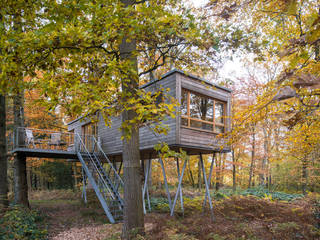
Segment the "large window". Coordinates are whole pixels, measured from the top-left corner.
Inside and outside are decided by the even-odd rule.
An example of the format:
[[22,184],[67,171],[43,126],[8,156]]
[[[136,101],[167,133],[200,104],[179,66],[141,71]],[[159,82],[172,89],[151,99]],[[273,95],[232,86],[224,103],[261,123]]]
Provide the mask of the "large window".
[[223,133],[225,130],[225,103],[220,101],[215,100],[206,96],[201,95],[184,89],[182,89],[181,106],[181,124],[186,127],[200,129],[212,132],[219,133]]

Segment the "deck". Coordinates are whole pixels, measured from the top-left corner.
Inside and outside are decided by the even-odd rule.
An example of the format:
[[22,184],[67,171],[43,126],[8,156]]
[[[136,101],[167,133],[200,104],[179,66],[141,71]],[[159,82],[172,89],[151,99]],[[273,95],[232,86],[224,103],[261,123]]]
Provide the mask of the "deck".
[[[60,132],[47,130],[43,130],[30,128],[17,128],[7,136],[8,150],[8,154],[21,154],[27,157],[48,158],[71,159],[78,159],[76,150],[79,142],[78,137],[72,133],[66,132]],[[94,145],[92,140],[93,136],[78,136],[86,143],[86,147],[91,151],[94,151]]]

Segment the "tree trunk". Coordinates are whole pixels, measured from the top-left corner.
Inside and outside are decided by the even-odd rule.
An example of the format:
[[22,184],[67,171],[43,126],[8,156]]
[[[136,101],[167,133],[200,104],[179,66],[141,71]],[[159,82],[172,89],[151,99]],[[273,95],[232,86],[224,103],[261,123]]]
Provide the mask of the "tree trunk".
[[264,142],[263,144],[264,148],[264,157],[262,158],[261,167],[262,173],[259,173],[260,184],[261,186],[265,186],[267,184],[266,179],[267,174],[266,173],[267,169],[267,165],[269,157],[269,135],[266,125],[264,128],[263,126]]
[[6,106],[5,97],[4,95],[0,95],[0,210],[8,206],[8,189],[7,168],[7,158],[6,139]]
[[306,195],[307,193],[308,178],[307,163],[307,158],[305,157],[302,162],[302,191],[303,195]]
[[222,158],[221,161],[221,167],[222,171],[221,169],[220,182],[220,187],[222,186],[223,188],[224,184],[224,179],[225,167],[226,159],[226,155],[224,152],[221,157]]
[[232,172],[233,180],[233,184],[232,188],[234,194],[236,190],[236,164],[235,166],[236,160],[235,155],[234,148],[232,148],[232,153],[231,151],[232,155],[232,159],[233,165]]
[[215,186],[217,192],[220,188],[220,182],[221,166],[221,154],[219,154],[219,158],[217,155],[216,162],[216,184]]
[[22,206],[29,207],[28,194],[27,178],[26,169],[26,156],[22,154],[16,154],[15,158],[14,171],[14,177],[15,181],[14,188],[15,189],[14,196],[14,200],[15,204],[24,205]]
[[77,166],[75,162],[74,164],[72,164],[73,171],[74,183],[74,190],[77,191],[78,190],[78,186],[77,171]]
[[[144,219],[142,199],[142,185],[140,159],[139,136],[139,128],[138,124],[128,122],[135,119],[137,115],[135,111],[131,109],[129,110],[124,109],[122,113],[122,122],[125,122],[131,126],[131,134],[130,138],[124,137],[123,140],[123,165],[124,187],[124,218],[122,235],[122,239],[132,239],[139,234],[144,234]],[[139,87],[137,57],[135,56],[136,44],[135,40],[130,39],[125,36],[120,45],[120,56],[121,60],[130,62],[131,66],[131,72],[127,79],[122,79],[122,87],[123,101],[126,102],[130,98],[138,98],[136,91]],[[132,5],[136,2],[133,0],[121,0],[125,8]],[[121,135],[125,136],[125,131],[123,130]]]
[[199,192],[201,190],[202,186],[201,171],[201,163],[199,159],[198,164],[198,177],[197,175],[198,179],[198,186]]
[[256,138],[255,133],[256,135],[255,130],[255,124],[252,128],[252,144],[251,157],[251,161],[249,175],[248,187],[249,189],[252,185],[253,174],[255,162],[255,149],[256,141],[255,136]]
[[27,181],[28,191],[30,192],[32,189],[32,180],[31,177],[32,179],[31,175],[32,177],[31,171],[31,167],[29,166],[27,166]]
[[[29,207],[28,196],[27,178],[26,169],[26,157],[20,154],[15,154],[14,159],[14,192],[15,196],[14,198],[15,204],[19,204],[24,206]],[[23,98],[24,100],[23,94],[23,90],[22,92],[17,94],[14,98],[14,127],[16,130],[20,127],[24,127],[24,117]],[[22,133],[17,131],[17,132],[16,137],[21,137]],[[20,138],[19,140],[25,140]]]
[[195,184],[193,176],[190,165],[190,161],[188,161],[187,164],[189,176],[189,178],[193,188],[195,188]]

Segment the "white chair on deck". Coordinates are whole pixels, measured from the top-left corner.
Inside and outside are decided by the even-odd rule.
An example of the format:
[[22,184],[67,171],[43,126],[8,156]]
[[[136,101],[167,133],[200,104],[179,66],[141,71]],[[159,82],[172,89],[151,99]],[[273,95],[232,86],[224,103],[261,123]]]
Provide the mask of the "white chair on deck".
[[29,146],[32,142],[32,144],[34,148],[36,147],[35,144],[34,138],[32,130],[28,129],[25,130],[26,134],[26,146]]

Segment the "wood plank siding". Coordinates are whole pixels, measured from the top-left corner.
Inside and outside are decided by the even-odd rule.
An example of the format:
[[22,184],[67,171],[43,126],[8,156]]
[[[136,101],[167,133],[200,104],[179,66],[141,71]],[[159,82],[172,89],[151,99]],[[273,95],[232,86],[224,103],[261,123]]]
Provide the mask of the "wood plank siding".
[[[176,118],[169,118],[164,122],[170,129],[167,135],[156,135],[147,126],[140,128],[140,146],[142,159],[147,158],[151,155],[156,157],[156,154],[153,149],[154,145],[161,141],[165,142],[174,149],[182,148],[190,152],[199,153],[197,151],[206,152],[221,151],[220,145],[217,141],[215,133],[192,129],[182,126],[181,125],[181,119],[178,114]],[[159,88],[170,89],[169,94],[177,99],[181,102],[181,93],[182,89],[190,90],[221,101],[225,103],[227,113],[230,117],[231,104],[230,106],[231,91],[222,87],[216,86],[194,76],[189,75],[179,70],[173,70],[166,74],[160,79],[143,85],[142,88],[152,92]],[[98,128],[98,135],[100,139],[102,148],[111,158],[117,160],[121,159],[122,151],[122,147],[121,132],[119,131],[121,123],[121,116],[113,117],[111,120],[111,127],[106,127],[103,117],[99,115]],[[81,127],[89,122],[91,120],[84,120],[79,118],[73,121],[68,124],[68,130],[76,133],[81,134]],[[230,130],[230,120],[228,117],[225,124],[226,131]],[[225,150],[227,151],[229,147],[225,146]]]

